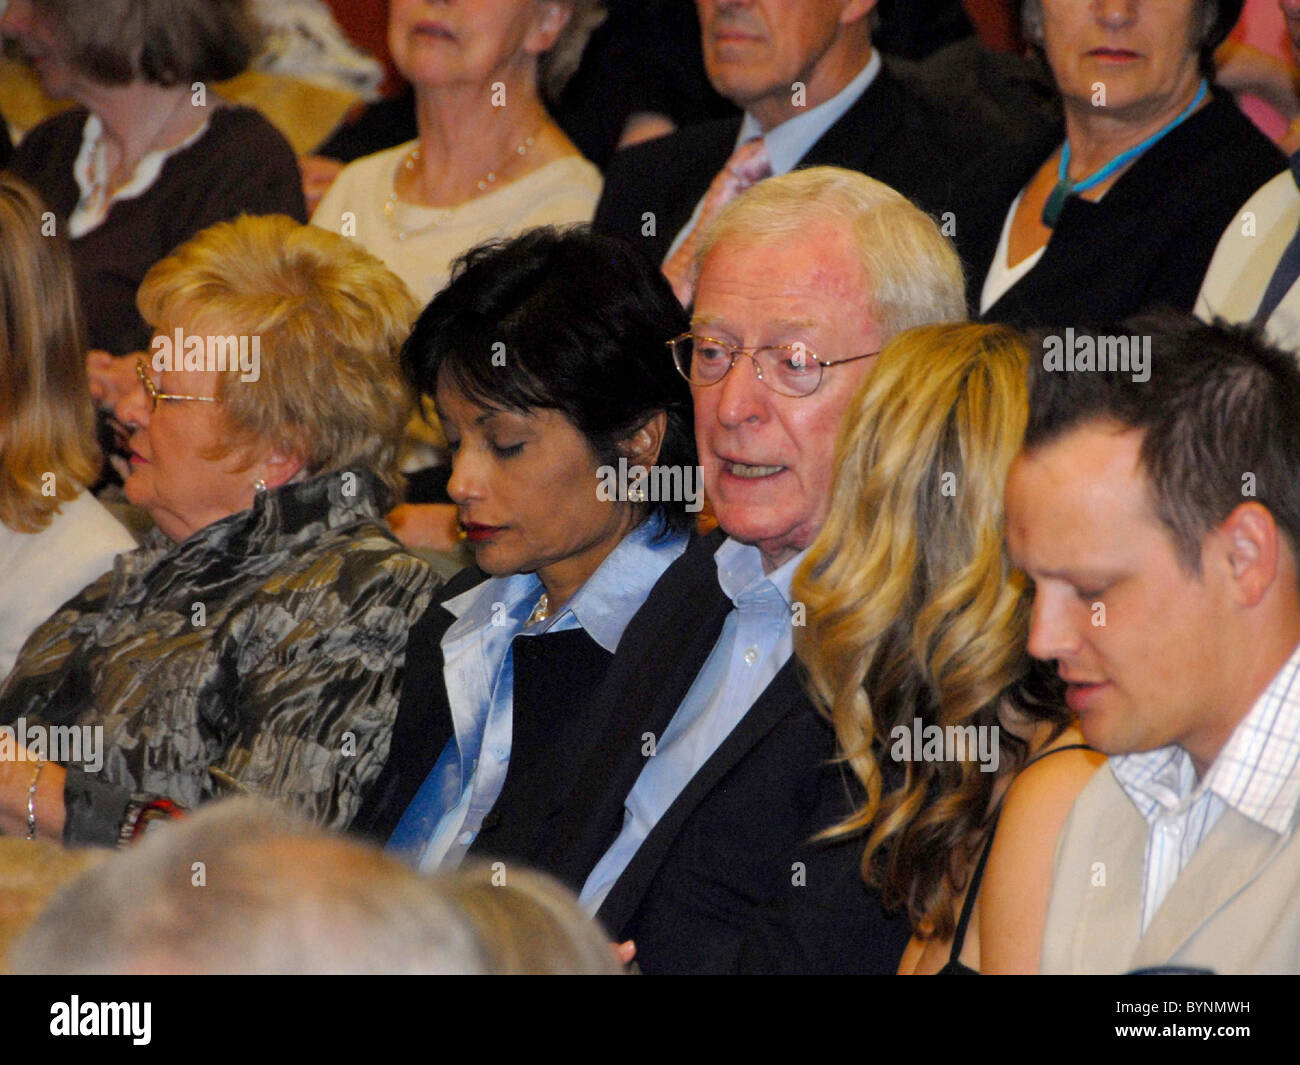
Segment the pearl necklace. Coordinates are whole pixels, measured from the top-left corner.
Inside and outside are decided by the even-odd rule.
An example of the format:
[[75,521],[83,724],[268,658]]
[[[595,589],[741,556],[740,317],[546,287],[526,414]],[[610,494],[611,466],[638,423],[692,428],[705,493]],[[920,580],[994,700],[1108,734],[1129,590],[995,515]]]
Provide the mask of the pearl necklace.
[[[395,223],[394,216],[399,202],[397,191],[397,174],[395,174],[393,184],[384,207],[384,214],[391,236],[398,241],[404,241],[410,237],[421,235],[445,224],[453,214],[454,208],[442,208],[430,224],[412,229],[403,229]],[[534,144],[540,128],[514,149],[501,164],[491,170],[475,184],[478,196],[496,185],[498,171],[504,168],[511,158],[524,156]],[[421,156],[418,142],[398,169],[413,171]]]

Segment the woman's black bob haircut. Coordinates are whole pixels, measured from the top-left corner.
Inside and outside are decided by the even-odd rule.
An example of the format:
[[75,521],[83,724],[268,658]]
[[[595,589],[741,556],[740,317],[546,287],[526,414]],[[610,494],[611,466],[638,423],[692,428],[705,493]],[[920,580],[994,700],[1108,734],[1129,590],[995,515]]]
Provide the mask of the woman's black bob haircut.
[[[456,260],[450,281],[422,312],[401,352],[402,370],[419,393],[435,396],[440,377],[477,405],[507,410],[552,409],[562,413],[587,440],[600,465],[618,466],[618,444],[661,410],[668,418],[657,465],[687,469],[697,465],[690,386],[677,372],[665,342],[688,329],[688,319],[660,271],[634,248],[618,239],[593,233],[586,227],[539,227],[512,239],[481,244]],[[689,529],[695,520],[684,499],[647,501],[648,514],[660,513],[668,529]]]

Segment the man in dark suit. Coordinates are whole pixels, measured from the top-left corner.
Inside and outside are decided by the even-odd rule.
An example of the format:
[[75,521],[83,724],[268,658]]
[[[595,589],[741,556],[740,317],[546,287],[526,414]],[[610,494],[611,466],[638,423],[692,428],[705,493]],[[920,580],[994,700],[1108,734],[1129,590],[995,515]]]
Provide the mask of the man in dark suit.
[[856,873],[862,840],[831,847],[807,841],[848,813],[847,776],[834,760],[834,738],[803,692],[791,651],[802,604],[791,603],[791,578],[829,512],[837,425],[880,348],[895,333],[916,324],[964,318],[961,269],[954,251],[935,223],[899,194],[860,173],[814,167],[762,182],[727,207],[703,236],[692,333],[674,343],[674,359],[692,386],[701,472],[721,530],[697,542],[667,571],[629,627],[599,692],[604,734],[578,777],[565,813],[547,829],[551,844],[539,863],[568,882],[617,939],[635,939],[639,964],[647,972],[727,971],[746,966],[767,970],[893,971],[907,937],[906,923],[886,918]]
[[738,151],[761,140],[769,167],[747,176],[744,185],[766,173],[779,175],[800,166],[831,165],[862,171],[893,187],[935,217],[960,246],[967,216],[983,209],[978,169],[971,160],[993,147],[1001,153],[1024,151],[1026,139],[1037,151],[1043,124],[1035,110],[1011,101],[968,100],[936,89],[914,69],[897,77],[872,47],[869,16],[877,0],[698,0],[706,70],[716,90],[743,109],[743,115],[687,127],[671,135],[618,153],[610,165],[593,226],[631,240],[665,268],[675,285],[673,257],[699,223],[708,223],[707,193],[733,168]]

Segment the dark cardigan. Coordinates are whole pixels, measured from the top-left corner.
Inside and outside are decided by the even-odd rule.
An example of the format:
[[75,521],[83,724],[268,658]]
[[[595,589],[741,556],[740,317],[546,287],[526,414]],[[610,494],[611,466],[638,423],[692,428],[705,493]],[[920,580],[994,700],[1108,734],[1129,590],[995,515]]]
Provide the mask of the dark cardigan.
[[[136,292],[146,272],[176,247],[210,225],[245,214],[287,214],[304,223],[307,219],[296,159],[287,141],[256,111],[243,107],[223,107],[212,114],[208,129],[196,142],[168,158],[154,184],[138,197],[115,202],[103,224],[70,243],[89,346],[122,355],[149,347],[150,331],[136,309]],[[66,233],[67,222],[81,195],[72,169],[80,148],[88,111],[78,108],[55,116],[33,129],[16,150],[8,169],[34,187],[54,213],[60,232]]]
[[[1287,165],[1284,155],[1243,116],[1231,98],[1216,92],[1209,103],[1140,157],[1098,203],[1076,196],[1069,197],[1039,263],[996,301],[982,318],[1025,328],[1117,322],[1148,307],[1163,306],[1190,313],[1220,237],[1247,199]],[[966,251],[970,256],[969,297],[976,310],[1011,201],[1042,163],[1005,176],[1003,209],[972,215],[979,231],[967,233]]]

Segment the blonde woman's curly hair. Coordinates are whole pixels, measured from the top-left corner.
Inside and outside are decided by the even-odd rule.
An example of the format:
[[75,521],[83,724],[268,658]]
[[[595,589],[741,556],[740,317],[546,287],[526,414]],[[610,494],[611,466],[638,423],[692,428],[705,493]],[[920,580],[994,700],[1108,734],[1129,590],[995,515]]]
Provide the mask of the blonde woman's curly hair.
[[1020,766],[1025,745],[1003,731],[998,773],[985,773],[977,760],[890,762],[892,730],[921,718],[924,725],[995,726],[1003,702],[1040,716],[1064,718],[1064,709],[1039,706],[1023,685],[1031,669],[1026,650],[1030,605],[1024,576],[1012,567],[1003,548],[1003,492],[1008,469],[1020,445],[1027,419],[1027,347],[1017,332],[1002,326],[951,324],[917,328],[898,335],[887,345],[841,425],[831,512],[794,581],[793,600],[806,605],[807,626],[796,629],[796,650],[805,665],[813,699],[833,722],[842,755],[866,791],[857,812],[826,834],[867,833],[862,872],[891,908],[904,907],[917,934],[948,939],[955,930],[955,907],[988,824],[995,782]]

